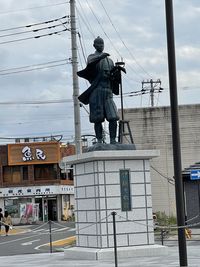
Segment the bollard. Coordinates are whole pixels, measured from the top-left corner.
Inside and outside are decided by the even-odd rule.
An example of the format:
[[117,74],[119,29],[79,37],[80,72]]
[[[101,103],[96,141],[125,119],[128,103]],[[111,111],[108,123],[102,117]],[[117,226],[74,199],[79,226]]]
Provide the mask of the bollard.
[[163,229],[161,229],[161,244],[164,245],[164,234],[165,230]]
[[116,232],[116,222],[115,220],[116,212],[113,211],[111,214],[113,217],[113,231],[114,245],[114,249],[115,263],[115,267],[118,267],[117,252],[117,247]]
[[49,220],[49,230],[50,238],[49,236],[50,240],[50,253],[52,253],[52,237],[51,224],[51,220]]

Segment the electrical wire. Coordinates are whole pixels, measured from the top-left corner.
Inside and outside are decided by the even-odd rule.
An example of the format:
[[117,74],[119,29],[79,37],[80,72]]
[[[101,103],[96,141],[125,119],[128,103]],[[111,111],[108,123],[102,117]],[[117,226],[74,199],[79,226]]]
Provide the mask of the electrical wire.
[[16,13],[29,10],[36,9],[44,8],[49,7],[57,6],[69,3],[69,1],[67,1],[63,2],[54,4],[39,6],[33,7],[22,9],[14,10],[10,10],[6,12],[0,12],[0,15],[3,15],[12,13]]
[[54,32],[47,34],[39,35],[37,36],[24,38],[12,40],[8,41],[0,42],[0,46],[2,44],[13,43],[21,41],[33,39],[37,39],[43,37],[50,36],[52,35],[61,33],[67,31],[67,30],[70,31],[70,29],[66,29],[62,30]]
[[41,22],[29,24],[27,25],[15,27],[4,29],[0,29],[0,32],[8,31],[24,28],[28,28],[36,26],[50,23],[55,22],[56,22],[62,19],[69,18],[69,16],[64,16],[62,17],[61,17],[54,19],[49,20]]
[[87,17],[84,18],[84,13],[85,13],[83,8],[79,0],[78,1],[78,3],[82,11],[83,12],[79,11],[79,10],[76,6],[76,8],[78,15],[78,17],[80,17],[88,30],[94,39],[95,37],[95,35],[92,28],[90,23],[87,21]]
[[81,40],[81,36],[79,32],[78,33],[79,41],[82,53],[85,63],[87,62],[85,54],[83,47],[82,41]]
[[[123,57],[120,53],[119,51],[113,43],[108,35],[105,31],[103,27],[100,22],[100,21],[95,13],[89,4],[87,0],[86,0],[87,4],[93,15],[97,21],[104,34],[107,38],[114,49],[120,58],[122,59]],[[133,67],[129,65],[130,69],[132,69],[133,72],[142,79],[144,77],[140,76],[139,72],[138,74],[134,68],[133,70]]]
[[73,102],[73,100],[71,99],[60,99],[56,100],[52,100],[38,101],[14,101],[0,102],[0,105],[17,105],[21,104],[26,105],[31,105],[35,104],[39,105],[46,104],[50,104],[65,103]]
[[174,185],[174,179],[166,176],[159,171],[154,167],[151,165],[150,167],[160,175],[164,178],[172,185]]
[[122,43],[129,53],[132,58],[135,62],[145,74],[146,74],[150,77],[152,76],[144,69],[142,65],[138,62],[133,54],[127,46],[123,40],[120,34],[117,30],[110,17],[108,13],[101,0],[99,0],[100,3],[102,7],[110,22],[118,36]]
[[72,64],[70,63],[60,63],[62,64],[57,64],[46,66],[34,68],[31,69],[15,71],[1,74],[0,72],[0,76],[3,76],[12,74],[16,74],[28,72],[33,71],[44,69],[47,69],[60,66],[63,66],[67,64]]
[[[69,116],[65,115],[67,116],[62,116],[54,118],[40,119],[36,119],[34,120],[32,119],[28,121],[18,122],[16,122],[16,119],[14,122],[10,121],[6,121],[6,123],[1,123],[2,127],[4,125],[10,125],[10,124],[14,125],[18,125],[33,124],[37,122],[38,123],[43,123],[43,124],[47,122],[54,121],[61,122],[59,121],[64,121],[68,120],[68,124],[69,122],[69,120],[73,120],[73,115]],[[86,115],[84,116],[81,117],[83,118],[87,118],[88,116]]]
[[80,31],[81,33],[78,32],[79,36],[80,34],[79,40],[80,38],[80,43],[84,59],[85,59],[85,64],[86,62],[86,55],[85,57],[86,53],[86,47],[85,42],[83,38],[83,35],[82,26],[80,22],[80,20],[78,20],[78,25],[80,29]]
[[102,30],[104,34],[108,39],[118,55],[119,55],[120,58],[122,58],[121,54],[119,52],[116,48],[108,35],[105,31],[102,25],[101,24],[100,20],[99,19],[91,7],[87,0],[86,1],[86,2],[89,8],[97,22]]
[[61,62],[69,60],[67,61],[71,61],[71,58],[66,59],[68,58],[65,59],[50,61],[42,63],[35,64],[31,65],[28,65],[20,67],[8,68],[4,69],[0,69],[0,75],[2,72],[6,72],[20,70],[30,68],[36,67],[44,65],[52,64]]
[[60,24],[53,25],[45,27],[35,29],[26,31],[19,32],[8,34],[0,35],[0,38],[13,36],[18,35],[30,33],[36,32],[48,29],[48,30],[54,28],[59,27],[64,24],[68,24],[70,22],[66,21],[64,22],[63,22]]

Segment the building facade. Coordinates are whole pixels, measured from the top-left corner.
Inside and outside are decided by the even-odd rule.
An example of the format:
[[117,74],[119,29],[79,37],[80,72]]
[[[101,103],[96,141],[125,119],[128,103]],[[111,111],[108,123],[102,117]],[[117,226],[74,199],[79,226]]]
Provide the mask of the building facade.
[[188,224],[192,224],[195,226],[199,227],[200,223],[199,224],[200,214],[200,162],[197,162],[182,171],[183,183],[184,190],[185,204],[185,213],[187,221]]
[[[154,212],[160,211],[164,212],[168,215],[175,214],[176,210],[175,201],[174,170],[173,161],[172,134],[171,127],[171,111],[169,106],[167,107],[158,107],[144,108],[128,109],[124,110],[124,119],[129,121],[134,141],[137,149],[156,149],[160,150],[160,157],[151,160],[152,193],[153,209]],[[180,136],[181,146],[182,170],[195,162],[198,162],[200,157],[200,107],[199,103],[194,105],[183,105],[179,106],[179,116]]]
[[60,159],[64,156],[75,154],[74,146],[62,146],[58,141],[50,141],[48,142],[29,142],[9,144],[0,146],[0,207],[9,212],[13,219],[14,223],[31,223],[35,221],[61,220],[65,220],[73,214],[74,198],[73,175],[71,171],[64,173],[59,167]]

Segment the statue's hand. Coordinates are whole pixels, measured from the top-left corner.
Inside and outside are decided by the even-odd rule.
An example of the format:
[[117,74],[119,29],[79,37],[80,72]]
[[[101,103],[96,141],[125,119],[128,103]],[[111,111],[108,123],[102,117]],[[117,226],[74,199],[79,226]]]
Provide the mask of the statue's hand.
[[103,53],[101,54],[105,56],[103,57],[110,56],[110,54],[108,53]]

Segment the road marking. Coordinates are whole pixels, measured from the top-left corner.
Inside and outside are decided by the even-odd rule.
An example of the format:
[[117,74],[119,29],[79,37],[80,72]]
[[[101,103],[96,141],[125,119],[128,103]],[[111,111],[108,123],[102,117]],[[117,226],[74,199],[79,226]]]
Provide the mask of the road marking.
[[[74,241],[75,243],[76,237],[74,236],[69,237],[64,239],[62,239],[52,242],[52,246],[66,246],[72,244]],[[47,243],[45,244],[40,245],[34,248],[37,250],[38,250],[42,247],[46,246],[50,246],[50,243]]]
[[23,246],[31,245],[35,242],[42,240],[40,239],[36,239],[38,240],[33,240],[28,242],[22,243],[20,244]]
[[76,228],[72,228],[67,231],[70,232],[77,230],[76,229]]
[[[52,242],[52,246],[57,246],[68,245],[72,243],[76,240],[76,237],[74,236],[70,236],[72,237],[67,237],[69,238],[62,239]],[[47,246],[50,246],[50,243],[48,243]]]
[[[51,231],[54,232],[52,233],[57,232],[65,230],[68,230],[69,232],[68,228],[69,230],[69,227],[64,227],[66,228],[51,228]],[[49,229],[45,229],[41,228],[41,229],[34,230],[33,228],[32,232],[49,232],[50,230]]]

